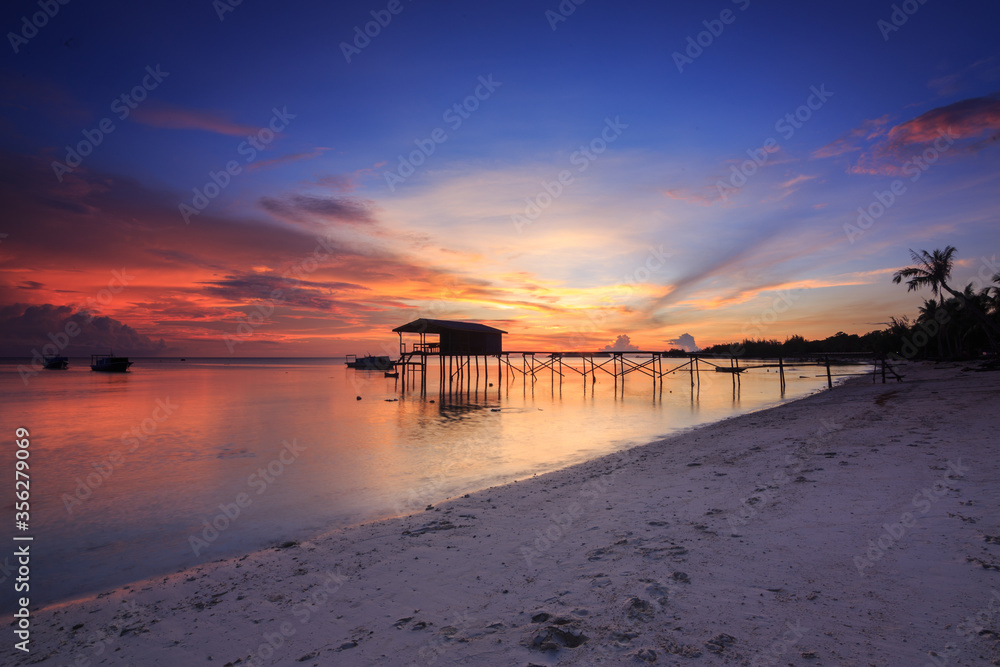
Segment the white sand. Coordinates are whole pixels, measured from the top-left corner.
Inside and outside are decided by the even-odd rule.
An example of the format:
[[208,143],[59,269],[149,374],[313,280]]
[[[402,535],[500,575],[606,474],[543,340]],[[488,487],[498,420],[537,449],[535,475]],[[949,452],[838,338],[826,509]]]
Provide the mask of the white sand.
[[910,365],[904,384],[851,383],[781,407],[740,417],[551,474],[449,501],[417,515],[344,529],[296,546],[267,550],[37,612],[31,654],[20,659],[50,664],[221,665],[579,664],[736,665],[1000,665],[1000,471],[997,434],[1000,372],[962,372],[963,365]]

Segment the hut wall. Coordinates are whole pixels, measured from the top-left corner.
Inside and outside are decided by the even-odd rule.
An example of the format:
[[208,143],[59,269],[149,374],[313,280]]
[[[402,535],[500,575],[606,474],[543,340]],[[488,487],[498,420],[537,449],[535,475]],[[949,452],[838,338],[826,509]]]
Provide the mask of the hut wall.
[[440,350],[442,355],[460,356],[471,355],[493,355],[502,353],[502,334],[491,332],[477,332],[453,330],[443,330],[440,335]]

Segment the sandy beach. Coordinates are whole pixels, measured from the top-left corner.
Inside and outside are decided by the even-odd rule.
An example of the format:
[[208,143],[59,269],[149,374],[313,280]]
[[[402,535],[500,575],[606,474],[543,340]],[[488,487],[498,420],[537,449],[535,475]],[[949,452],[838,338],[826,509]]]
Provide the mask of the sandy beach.
[[976,372],[976,364],[910,364],[903,383],[875,384],[865,377],[781,407],[734,418],[546,475],[452,499],[417,514],[350,528],[39,610],[32,610],[30,653],[16,651],[9,633],[4,663],[56,665],[452,665],[659,664],[663,665],[1000,665],[1000,483],[996,429],[1000,395],[1000,372]]

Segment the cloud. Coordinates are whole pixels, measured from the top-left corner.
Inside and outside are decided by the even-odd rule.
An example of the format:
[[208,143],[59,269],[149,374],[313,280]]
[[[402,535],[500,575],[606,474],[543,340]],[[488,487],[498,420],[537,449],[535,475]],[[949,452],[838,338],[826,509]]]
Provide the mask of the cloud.
[[784,189],[792,188],[801,183],[809,181],[818,177],[816,175],[808,176],[809,175],[800,174],[781,183],[776,187]]
[[299,161],[311,159],[322,156],[324,151],[331,150],[328,148],[320,147],[308,152],[302,152],[289,154],[265,160],[259,160],[254,162],[247,167],[247,171],[252,171],[272,167],[276,165],[287,164]]
[[673,200],[696,204],[702,206],[710,206],[721,201],[719,194],[719,189],[715,186],[707,186],[697,190],[691,189],[675,188],[660,190],[663,195]]
[[947,96],[956,95],[972,83],[979,82],[992,82],[1000,79],[1000,59],[995,55],[990,57],[977,61],[968,66],[950,74],[937,77],[928,82],[928,87],[939,96]]
[[[955,155],[965,152],[975,152],[1000,138],[1000,92],[988,96],[971,98],[933,109],[915,118],[886,129],[885,117],[872,121],[867,121],[840,139],[814,152],[813,158],[833,157],[852,152],[861,153],[848,171],[857,174],[873,174],[896,175],[900,173],[904,164],[916,157],[944,137],[948,139],[948,155]],[[945,152],[938,147],[939,154]]]
[[45,285],[42,283],[36,281],[32,281],[22,281],[17,285],[18,289],[27,290],[39,290],[44,289]]
[[[168,347],[163,339],[156,340],[115,319],[77,310],[70,306],[59,306],[51,304],[31,305],[17,303],[0,308],[0,353],[10,356],[32,356],[36,350],[41,354],[63,354],[69,356],[84,356],[96,353],[105,353],[112,349],[116,354],[143,356],[159,354]],[[67,335],[74,331],[79,331],[75,336]]]
[[684,333],[677,338],[665,341],[669,344],[677,346],[688,352],[695,352],[700,349],[697,345],[693,336],[687,333]]
[[132,111],[132,118],[140,123],[153,127],[163,129],[190,129],[206,131],[229,136],[242,136],[256,134],[261,127],[236,123],[218,113],[203,110],[186,108],[150,101]]
[[345,192],[353,190],[358,186],[354,176],[342,174],[336,174],[318,177],[312,182],[316,185],[329,188],[337,192]]
[[603,349],[605,351],[639,351],[639,348],[631,344],[630,337],[626,334],[619,334],[614,343],[610,345],[606,345]]
[[873,140],[884,135],[886,126],[890,120],[889,115],[885,115],[880,118],[865,120],[857,127],[846,133],[836,140],[816,150],[811,154],[811,158],[820,159],[839,156],[848,153],[861,151],[865,142]]
[[275,215],[288,219],[299,221],[312,217],[317,217],[355,224],[370,224],[374,222],[369,203],[365,201],[346,197],[321,197],[309,195],[293,195],[282,199],[263,197],[258,201],[262,208]]
[[205,291],[210,294],[234,302],[248,305],[259,302],[272,302],[302,308],[330,312],[340,309],[362,308],[359,304],[350,304],[324,296],[324,292],[330,294],[339,291],[367,290],[367,288],[357,284],[342,282],[313,282],[274,275],[264,275],[256,273],[244,273],[225,276],[222,280],[200,283],[206,285]]

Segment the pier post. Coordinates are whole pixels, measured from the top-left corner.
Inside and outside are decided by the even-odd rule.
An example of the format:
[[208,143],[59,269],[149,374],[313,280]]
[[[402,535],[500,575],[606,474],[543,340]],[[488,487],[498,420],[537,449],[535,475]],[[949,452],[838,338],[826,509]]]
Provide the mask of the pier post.
[[832,379],[830,365],[829,357],[827,355],[825,358],[825,363],[828,382],[828,388],[832,388]]

